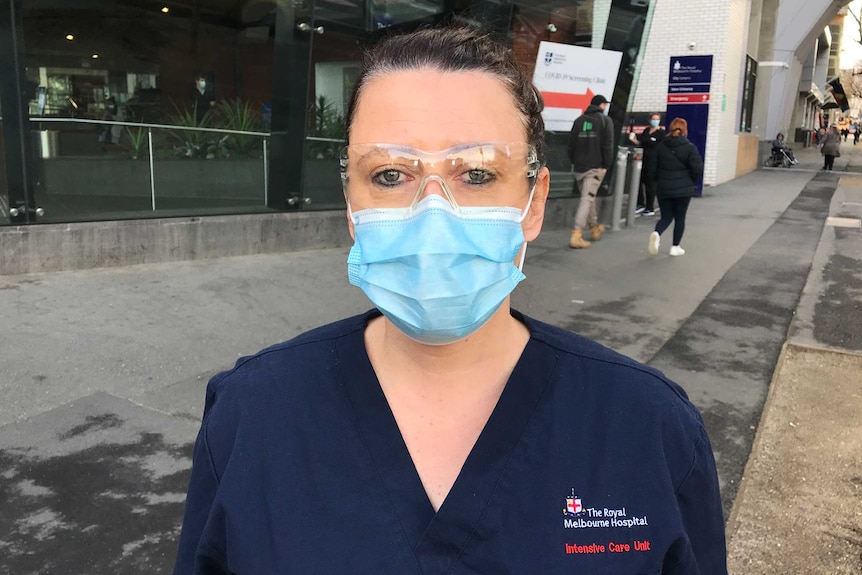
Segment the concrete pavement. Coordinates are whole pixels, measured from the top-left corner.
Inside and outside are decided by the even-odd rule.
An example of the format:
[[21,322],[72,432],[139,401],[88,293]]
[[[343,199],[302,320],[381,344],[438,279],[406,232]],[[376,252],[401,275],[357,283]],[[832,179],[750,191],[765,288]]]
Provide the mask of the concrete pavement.
[[[180,519],[191,446],[200,419],[206,380],[245,354],[369,307],[362,292],[346,283],[346,248],[193,262],[0,278],[0,319],[7,328],[0,335],[0,511],[0,573],[164,573],[170,570]],[[790,169],[764,169],[709,189],[690,206],[684,257],[668,257],[669,231],[659,256],[649,256],[645,247],[656,218],[639,217],[631,228],[609,233],[588,251],[567,249],[568,230],[546,230],[528,249],[524,283],[514,292],[513,305],[531,316],[574,330],[664,371],[683,386],[704,414],[716,452],[726,512],[732,510],[775,372],[788,344],[862,353],[861,229],[825,224],[831,215],[847,219],[842,226],[862,216],[862,153],[846,143],[832,173],[819,172],[820,156],[814,148],[799,150],[800,164]],[[736,509],[728,527],[734,534],[745,525],[743,511]]]

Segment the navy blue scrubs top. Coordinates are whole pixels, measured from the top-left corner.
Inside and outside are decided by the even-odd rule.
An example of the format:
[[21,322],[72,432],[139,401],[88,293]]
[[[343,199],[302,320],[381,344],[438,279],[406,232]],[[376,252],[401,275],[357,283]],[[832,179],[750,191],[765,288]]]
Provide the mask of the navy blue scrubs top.
[[314,330],[239,361],[233,370],[215,376],[208,385],[204,416],[196,445],[175,574],[526,574],[726,574],[724,526],[714,459],[701,417],[682,389],[658,372],[577,335],[512,313],[527,325],[532,335],[494,410],[438,513],[431,506],[365,351],[363,334],[367,321],[379,314],[375,311]]

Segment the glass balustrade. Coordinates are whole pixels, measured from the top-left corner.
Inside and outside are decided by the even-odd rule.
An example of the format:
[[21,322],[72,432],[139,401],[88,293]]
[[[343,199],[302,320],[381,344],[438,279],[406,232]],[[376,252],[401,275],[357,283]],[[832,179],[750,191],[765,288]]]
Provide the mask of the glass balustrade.
[[262,132],[114,121],[58,118],[31,118],[32,138],[36,148],[36,182],[43,222],[96,220],[229,213],[249,213],[267,211],[269,133]]

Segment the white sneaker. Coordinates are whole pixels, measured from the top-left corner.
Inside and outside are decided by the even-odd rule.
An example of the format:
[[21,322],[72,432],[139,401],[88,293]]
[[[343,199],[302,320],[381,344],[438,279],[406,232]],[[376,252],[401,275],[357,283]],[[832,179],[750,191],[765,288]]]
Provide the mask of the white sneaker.
[[685,254],[685,250],[679,246],[672,246],[669,251],[669,255],[674,256],[680,256]]
[[660,235],[654,231],[649,236],[648,250],[651,255],[656,255],[658,252],[660,244]]

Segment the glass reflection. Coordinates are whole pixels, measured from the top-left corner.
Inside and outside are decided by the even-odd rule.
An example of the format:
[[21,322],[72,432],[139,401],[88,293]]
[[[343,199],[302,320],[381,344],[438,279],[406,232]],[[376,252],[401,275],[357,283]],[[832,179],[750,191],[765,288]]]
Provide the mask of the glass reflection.
[[104,2],[25,3],[23,17],[26,75],[30,89],[29,112],[37,146],[36,202],[45,207],[44,222],[211,213],[265,211],[266,137],[269,127],[272,93],[271,83],[275,2],[253,2],[240,9],[232,3],[207,0],[162,11],[163,5],[133,0]]

